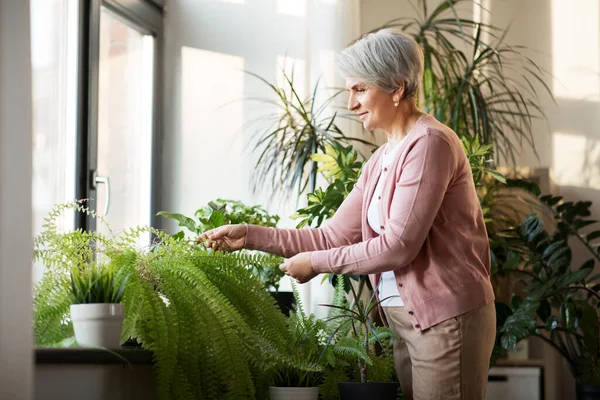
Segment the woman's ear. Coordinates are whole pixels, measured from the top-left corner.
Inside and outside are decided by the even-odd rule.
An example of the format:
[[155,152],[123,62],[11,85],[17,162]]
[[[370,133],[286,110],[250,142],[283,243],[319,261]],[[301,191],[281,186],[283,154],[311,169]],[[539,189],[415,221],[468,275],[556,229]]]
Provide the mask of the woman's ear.
[[401,83],[400,87],[394,91],[393,98],[394,102],[397,103],[401,101],[404,97],[404,90],[405,86],[404,83]]

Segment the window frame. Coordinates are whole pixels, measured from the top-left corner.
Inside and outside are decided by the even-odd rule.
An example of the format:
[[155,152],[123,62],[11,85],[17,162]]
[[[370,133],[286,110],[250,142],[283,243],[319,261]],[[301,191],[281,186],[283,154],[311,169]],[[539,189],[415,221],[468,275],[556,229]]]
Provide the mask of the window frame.
[[[89,208],[94,210],[97,193],[94,182],[94,173],[97,169],[99,93],[99,74],[100,20],[102,6],[107,8],[137,30],[154,37],[153,96],[152,146],[150,215],[149,219],[151,226],[158,227],[159,220],[156,214],[161,208],[160,188],[162,183],[162,154],[160,145],[163,141],[162,117],[163,71],[163,49],[164,45],[163,22],[164,14],[163,10],[164,2],[160,0],[81,0],[79,19],[79,79],[76,166],[76,186],[75,191],[77,199],[89,199]],[[74,228],[92,231],[96,229],[96,219],[76,212]]]

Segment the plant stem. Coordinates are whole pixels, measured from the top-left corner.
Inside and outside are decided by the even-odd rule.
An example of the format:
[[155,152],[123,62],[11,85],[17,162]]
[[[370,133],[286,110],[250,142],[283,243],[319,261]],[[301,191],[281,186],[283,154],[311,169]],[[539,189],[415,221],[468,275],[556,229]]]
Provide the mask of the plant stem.
[[562,292],[572,290],[583,290],[588,292],[600,300],[600,295],[599,295],[591,289],[584,286],[568,286],[570,287],[565,287],[557,290],[544,297],[548,298],[556,295]]
[[[557,331],[571,334],[574,336],[579,338],[580,339],[584,339],[584,336],[575,332],[572,332],[564,328],[558,327],[554,328],[555,331]],[[535,329],[546,329],[545,325],[539,325],[535,327],[537,328]]]
[[551,340],[542,335],[538,334],[535,334],[535,336],[540,338],[543,340],[561,354],[562,357],[568,362],[572,369],[575,369],[575,365],[571,359],[568,353],[568,352],[565,351],[559,346]]

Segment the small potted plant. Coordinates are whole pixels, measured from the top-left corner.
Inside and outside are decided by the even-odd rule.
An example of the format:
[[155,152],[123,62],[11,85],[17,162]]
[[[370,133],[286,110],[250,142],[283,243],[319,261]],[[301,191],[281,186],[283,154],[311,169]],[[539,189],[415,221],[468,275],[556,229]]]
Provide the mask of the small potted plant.
[[[388,400],[396,400],[398,391],[398,384],[395,380],[394,373],[391,340],[396,337],[395,333],[385,326],[377,326],[371,317],[372,313],[377,310],[376,290],[369,296],[367,300],[363,300],[363,293],[367,281],[365,276],[354,277],[358,282],[357,288],[351,281],[351,277],[337,275],[335,279],[335,291],[333,304],[325,305],[333,310],[327,320],[330,333],[326,345],[335,342],[333,349],[334,356],[330,360],[327,370],[327,378],[322,390],[332,396],[334,390],[339,389],[340,400],[365,400],[369,399]],[[350,293],[350,301],[347,300]]]
[[271,372],[270,387],[270,400],[317,400],[319,396],[319,385],[323,383],[324,377],[324,366],[327,359],[326,355],[328,351],[326,344],[327,332],[327,325],[325,321],[317,318],[314,314],[306,315],[303,310],[296,286],[292,283],[293,292],[295,299],[295,309],[290,314],[286,321],[288,335],[286,339],[288,356],[275,366]]
[[101,265],[96,262],[91,262],[87,266],[74,268],[70,273],[71,289],[71,304],[70,309],[76,341],[80,346],[91,347],[117,348],[120,344],[121,330],[125,314],[125,307],[121,303],[129,276],[120,276],[116,274],[111,264]]

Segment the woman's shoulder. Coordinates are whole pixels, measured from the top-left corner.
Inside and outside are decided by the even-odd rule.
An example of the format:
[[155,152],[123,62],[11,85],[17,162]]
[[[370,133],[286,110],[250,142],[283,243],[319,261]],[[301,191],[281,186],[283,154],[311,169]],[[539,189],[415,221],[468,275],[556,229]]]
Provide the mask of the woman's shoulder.
[[418,125],[412,141],[416,141],[424,137],[436,137],[441,139],[448,143],[452,147],[460,144],[460,140],[455,132],[450,128],[436,119],[436,118],[428,114],[424,114],[419,120],[417,124]]

